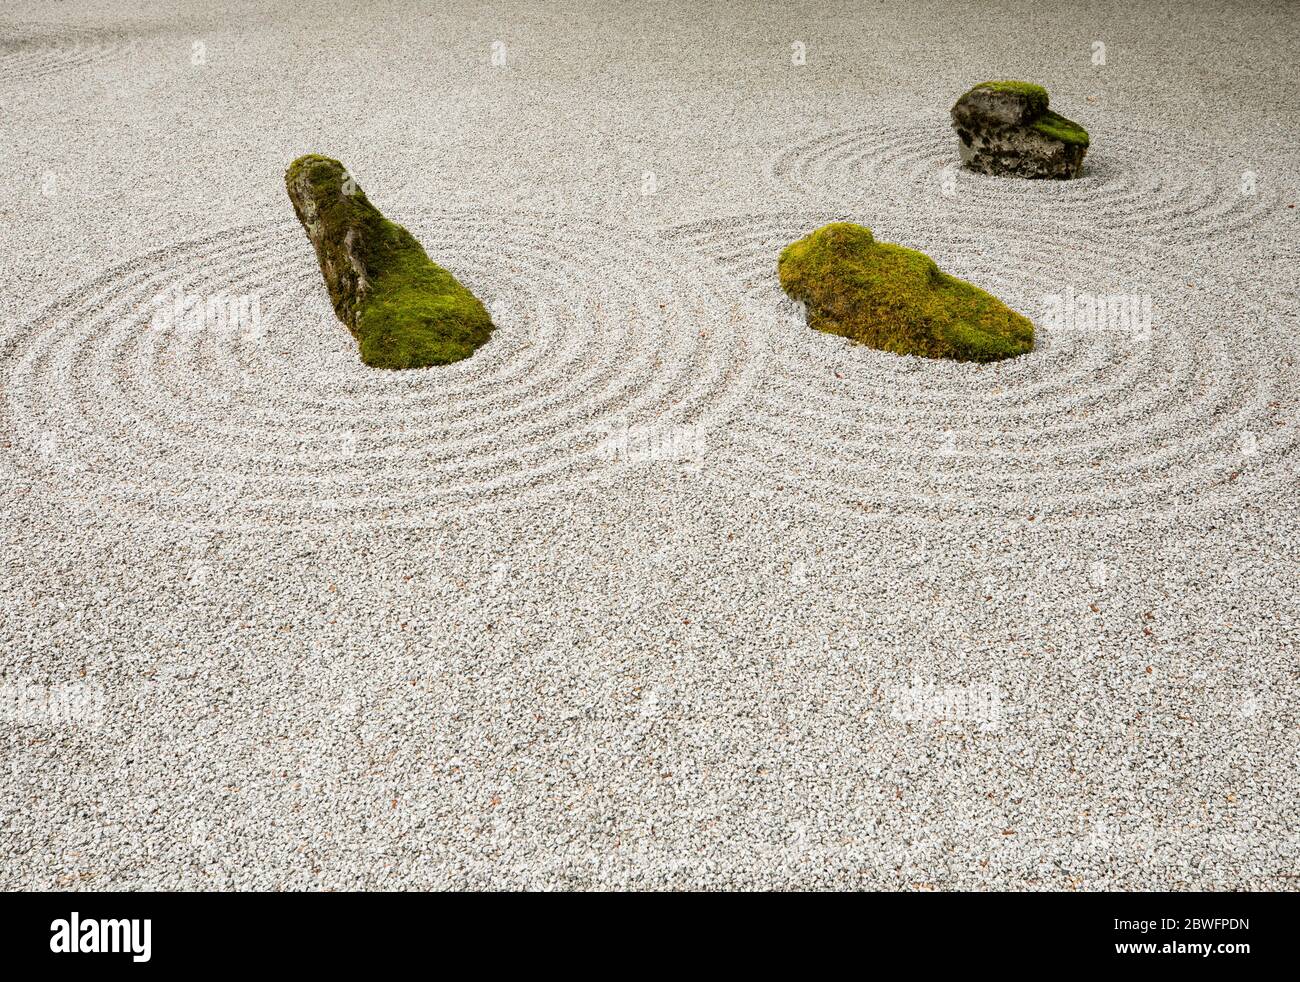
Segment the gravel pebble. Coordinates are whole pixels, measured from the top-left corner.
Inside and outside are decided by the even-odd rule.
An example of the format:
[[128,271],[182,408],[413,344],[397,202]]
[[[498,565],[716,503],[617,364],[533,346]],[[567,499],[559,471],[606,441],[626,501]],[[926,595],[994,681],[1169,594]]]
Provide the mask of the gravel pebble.
[[[0,877],[3,889],[381,889],[490,888],[1291,889],[1298,859],[1296,372],[1296,98],[1285,8],[1234,11],[1232,30],[1193,4],[1155,18],[1139,4],[1113,4],[1104,16],[1066,3],[1022,17],[976,5],[947,7],[938,45],[931,12],[913,5],[675,10],[506,4],[479,13],[405,2],[322,20],[316,3],[159,5],[133,21],[96,3],[14,1],[0,27],[0,94],[11,129],[0,173],[11,192],[0,229],[0,512],[0,691],[5,721]],[[393,374],[366,369],[332,310],[280,182],[284,166],[303,151],[343,159],[376,202],[489,305],[498,329],[475,357],[446,368]],[[999,296],[1039,324],[1035,353],[985,368],[894,357],[810,331],[774,281],[780,247],[829,220],[857,220]],[[959,171],[946,112],[957,94],[992,73],[1037,79],[1094,140],[1079,181],[1010,182]]]

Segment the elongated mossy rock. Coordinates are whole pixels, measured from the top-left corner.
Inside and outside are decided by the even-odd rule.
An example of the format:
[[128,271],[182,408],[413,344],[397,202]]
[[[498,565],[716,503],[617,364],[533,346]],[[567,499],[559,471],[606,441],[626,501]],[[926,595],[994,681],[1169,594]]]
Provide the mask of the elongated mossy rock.
[[430,260],[422,246],[405,228],[386,219],[370,202],[338,160],[308,154],[295,160],[285,173],[286,186],[297,215],[315,249],[336,314],[357,339],[362,361],[372,367],[402,369],[448,364],[468,357],[490,337],[493,326],[485,307],[450,273]]
[[1071,179],[1080,176],[1090,137],[1084,128],[1048,109],[1048,92],[1041,86],[1023,81],[1001,80],[981,83],[964,94],[951,109],[953,126],[959,137],[959,151],[965,167],[982,173],[1033,178]]
[[989,362],[1025,354],[1033,349],[1033,323],[983,290],[940,271],[935,262],[919,251],[875,241],[871,230],[852,223],[832,223],[785,247],[777,264],[781,285],[788,294],[806,305],[809,326],[893,353],[972,362]]

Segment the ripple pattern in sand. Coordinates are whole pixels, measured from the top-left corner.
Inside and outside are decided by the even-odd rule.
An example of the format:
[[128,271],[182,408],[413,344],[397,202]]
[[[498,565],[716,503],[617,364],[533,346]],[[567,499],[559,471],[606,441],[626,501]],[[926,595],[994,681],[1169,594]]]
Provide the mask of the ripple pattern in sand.
[[[681,427],[700,434],[728,418],[754,376],[743,296],[728,277],[657,240],[593,221],[467,211],[401,217],[427,248],[485,301],[498,328],[475,356],[450,366],[401,373],[366,368],[351,337],[333,316],[310,245],[293,221],[248,226],[162,249],[97,275],[9,334],[4,343],[5,418],[12,462],[32,490],[119,513],[201,526],[419,524],[455,514],[626,473],[615,438],[620,427]],[[195,297],[238,314],[197,319],[185,313]],[[246,314],[252,297],[261,303],[260,321]]]
[[[717,471],[768,493],[819,507],[877,513],[917,511],[935,514],[1054,516],[1069,519],[1170,514],[1206,507],[1237,507],[1245,494],[1278,495],[1295,481],[1296,325],[1274,297],[1262,296],[1248,284],[1181,278],[1112,241],[1089,236],[1067,251],[1035,232],[923,221],[914,214],[895,227],[876,225],[877,236],[928,251],[944,269],[990,290],[1037,323],[1035,352],[985,367],[888,355],[808,329],[803,314],[780,290],[775,267],[780,249],[838,214],[745,215],[680,226],[664,234],[726,268],[769,316],[761,318],[765,382]],[[1135,318],[1093,323],[1065,314],[1052,327],[1047,313],[1096,297],[1150,299],[1150,329]],[[1258,360],[1260,334],[1272,337],[1271,358]]]
[[1241,236],[1263,223],[1284,221],[1297,193],[1296,174],[1193,142],[1122,126],[1096,125],[1082,176],[1069,182],[992,177],[960,168],[956,136],[946,115],[901,122],[834,128],[791,141],[768,159],[764,173],[773,184],[809,191],[829,191],[853,207],[926,204],[965,222],[993,221],[1035,227],[1050,225],[1062,229],[1095,229],[1163,245],[1193,244],[1225,236]]
[[17,84],[41,80],[53,75],[112,64],[135,63],[139,39],[115,33],[98,33],[82,31],[57,31],[45,25],[11,24],[0,28],[0,84]]

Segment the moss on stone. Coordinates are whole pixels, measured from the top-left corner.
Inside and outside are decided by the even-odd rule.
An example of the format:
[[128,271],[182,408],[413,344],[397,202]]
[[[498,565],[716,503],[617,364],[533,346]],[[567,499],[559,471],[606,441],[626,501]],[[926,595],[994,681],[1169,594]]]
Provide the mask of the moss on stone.
[[1082,126],[1049,109],[1049,96],[1046,88],[1035,83],[1016,80],[989,80],[972,87],[962,98],[980,90],[1011,94],[1021,100],[1025,108],[1024,123],[1047,136],[1065,143],[1087,147],[1089,143],[1088,133]]
[[1013,94],[1024,99],[1036,115],[1046,111],[1049,103],[1049,96],[1045,87],[1034,83],[1016,80],[989,80],[981,83],[973,87],[968,93],[980,89]]
[[1089,147],[1089,136],[1086,130],[1078,124],[1050,110],[1046,110],[1031,124],[1033,128],[1047,136],[1068,144],[1072,144]]
[[989,362],[1024,354],[1033,349],[1033,323],[983,290],[940,271],[934,261],[921,252],[895,245],[876,242],[869,228],[849,223],[832,223],[783,249],[777,266],[784,291],[807,306],[809,326],[893,353],[970,362]]
[[959,149],[964,167],[991,175],[1031,178],[1071,179],[1079,177],[1090,141],[1085,128],[1048,108],[1048,94],[1044,86],[1017,80],[995,80],[979,83],[961,96],[951,109],[953,126],[960,140]]
[[337,315],[357,338],[362,362],[373,367],[399,369],[448,364],[468,357],[490,337],[493,326],[485,308],[452,274],[430,260],[422,246],[405,228],[384,218],[337,160],[317,155],[305,155],[292,162],[284,178],[297,214],[312,242]]

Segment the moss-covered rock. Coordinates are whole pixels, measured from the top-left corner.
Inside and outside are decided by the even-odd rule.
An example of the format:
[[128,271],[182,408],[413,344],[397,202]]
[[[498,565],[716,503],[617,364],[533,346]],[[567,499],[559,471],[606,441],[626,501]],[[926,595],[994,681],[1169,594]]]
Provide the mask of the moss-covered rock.
[[806,305],[809,326],[894,353],[975,362],[990,362],[1023,354],[1033,350],[1033,323],[983,290],[940,271],[934,261],[919,251],[875,241],[870,229],[850,223],[832,223],[785,247],[777,265],[782,286],[788,294]]
[[423,248],[406,229],[384,218],[336,159],[307,154],[291,163],[284,180],[296,213],[314,247],[336,314],[357,339],[363,363],[373,367],[401,369],[446,364],[468,357],[489,338],[493,326],[485,308],[451,273],[431,261]]
[[1083,127],[1048,109],[1048,92],[1040,85],[1014,80],[982,82],[964,94],[952,108],[953,126],[959,136],[961,157],[964,165],[979,172],[1005,176],[1066,179],[1079,176],[1089,143],[1088,134]]

